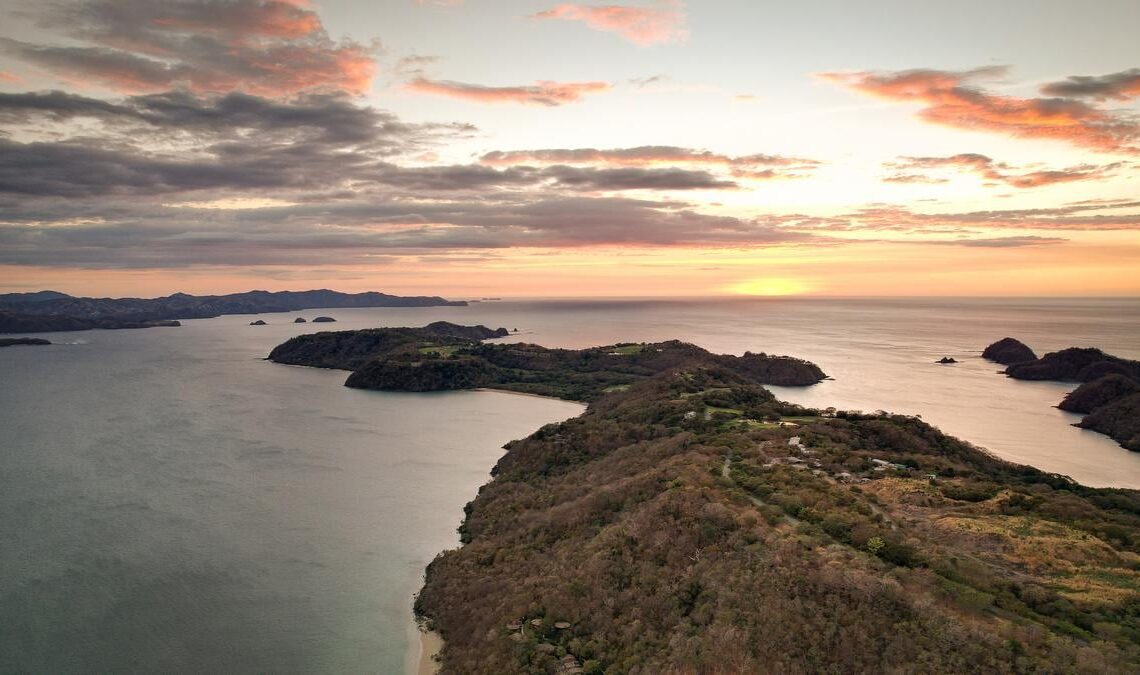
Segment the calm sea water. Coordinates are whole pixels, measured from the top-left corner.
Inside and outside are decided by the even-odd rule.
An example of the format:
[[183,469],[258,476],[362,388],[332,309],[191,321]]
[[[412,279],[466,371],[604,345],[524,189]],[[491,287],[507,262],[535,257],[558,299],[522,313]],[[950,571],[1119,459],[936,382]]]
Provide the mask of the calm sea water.
[[[181,328],[53,334],[59,346],[0,349],[0,671],[75,672],[186,671],[401,672],[409,648],[409,605],[426,563],[440,550],[457,544],[454,528],[506,441],[582,410],[575,404],[498,393],[390,394],[345,389],[345,373],[281,366],[259,360],[275,343],[319,327],[290,322],[307,312],[263,316],[271,325],[250,328],[248,316],[189,321]],[[462,308],[324,310],[338,318],[337,330],[382,325],[419,325],[439,319],[520,329],[519,339],[551,346],[579,347],[618,341],[682,338],[719,352],[767,351],[811,358],[835,379],[810,388],[776,390],[785,399],[812,405],[912,413],[1001,456],[1072,476],[1091,485],[1140,487],[1140,453],[1130,453],[1103,436],[1069,426],[1078,417],[1054,409],[1068,385],[1011,381],[978,356],[985,344],[1010,334],[1042,352],[1074,345],[1092,345],[1140,359],[1140,302],[1134,300],[1066,301],[839,301],[782,299],[717,302],[493,302]],[[932,363],[945,354],[963,361],[952,367]]]

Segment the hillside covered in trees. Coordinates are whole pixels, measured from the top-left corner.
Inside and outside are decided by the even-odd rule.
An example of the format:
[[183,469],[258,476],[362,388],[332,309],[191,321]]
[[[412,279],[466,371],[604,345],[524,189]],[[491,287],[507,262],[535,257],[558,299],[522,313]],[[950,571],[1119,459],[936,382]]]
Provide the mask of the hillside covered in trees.
[[418,617],[446,640],[440,656],[443,673],[927,672],[1134,672],[1140,664],[1140,491],[1084,487],[1064,477],[1005,462],[909,416],[812,410],[778,401],[762,384],[811,384],[825,376],[813,363],[763,354],[715,355],[687,343],[621,344],[578,351],[482,342],[507,331],[440,323],[424,327],[323,333],[295,338],[272,351],[274,361],[350,369],[349,386],[418,391],[486,386],[588,401],[586,413],[509,444],[490,481],[465,509],[460,548],[442,553],[431,564],[415,607]]
[[1135,672],[1140,663],[1140,492],[1087,488],[1062,477],[1002,461],[908,416],[823,413],[780,403],[750,375],[712,362],[680,365],[596,399],[583,415],[509,444],[490,481],[466,508],[461,548],[441,554],[430,566],[415,610],[446,641],[441,656],[443,673],[882,672]]

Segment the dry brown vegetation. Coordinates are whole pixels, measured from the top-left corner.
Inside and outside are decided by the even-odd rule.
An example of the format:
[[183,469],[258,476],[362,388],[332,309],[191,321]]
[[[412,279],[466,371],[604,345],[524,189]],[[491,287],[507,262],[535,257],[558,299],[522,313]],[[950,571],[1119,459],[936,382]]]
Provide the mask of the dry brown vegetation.
[[[848,415],[825,417],[777,401],[745,373],[704,362],[668,371],[603,395],[583,415],[513,443],[467,511],[460,549],[441,554],[430,566],[416,611],[446,638],[441,660],[446,673],[669,672],[1135,672],[1140,660],[1140,493],[1086,488],[1061,477],[1003,462],[909,417]],[[798,427],[778,425],[794,415]]]

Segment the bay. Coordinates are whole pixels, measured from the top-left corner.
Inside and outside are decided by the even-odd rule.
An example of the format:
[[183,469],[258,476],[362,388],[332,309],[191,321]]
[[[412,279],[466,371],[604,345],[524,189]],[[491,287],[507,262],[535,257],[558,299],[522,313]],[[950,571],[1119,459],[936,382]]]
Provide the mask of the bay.
[[[773,388],[780,397],[807,405],[911,413],[1000,456],[1064,474],[1090,485],[1140,488],[1140,453],[1130,453],[1106,437],[1070,426],[1080,417],[1053,408],[1073,385],[1015,381],[998,374],[999,366],[979,359],[982,348],[1002,336],[1019,337],[1040,353],[1069,346],[1097,346],[1123,357],[1140,358],[1140,302],[1132,299],[1014,300],[837,300],[780,298],[724,301],[566,301],[486,302],[464,307],[318,310],[260,316],[270,325],[251,328],[248,315],[188,321],[181,328],[44,334],[59,345],[0,349],[0,671],[101,672],[181,671],[400,672],[410,650],[410,604],[425,565],[438,551],[458,544],[454,527],[508,441],[582,411],[578,404],[491,392],[404,394],[355,391],[341,386],[347,373],[275,365],[261,359],[280,341],[306,332],[450,321],[519,329],[510,339],[564,347],[679,338],[718,352],[768,351],[811,359],[833,378],[810,388]],[[338,324],[292,324],[295,316],[335,315]],[[943,355],[962,361],[951,367],[933,363]]]

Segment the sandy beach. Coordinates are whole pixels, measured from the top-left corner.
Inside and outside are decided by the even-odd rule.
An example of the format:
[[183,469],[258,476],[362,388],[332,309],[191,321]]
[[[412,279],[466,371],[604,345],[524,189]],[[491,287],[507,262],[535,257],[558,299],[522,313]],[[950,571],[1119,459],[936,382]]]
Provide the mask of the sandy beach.
[[416,630],[419,634],[419,656],[409,670],[409,675],[435,675],[439,669],[439,665],[434,659],[443,646],[443,642],[438,633],[432,631]]

